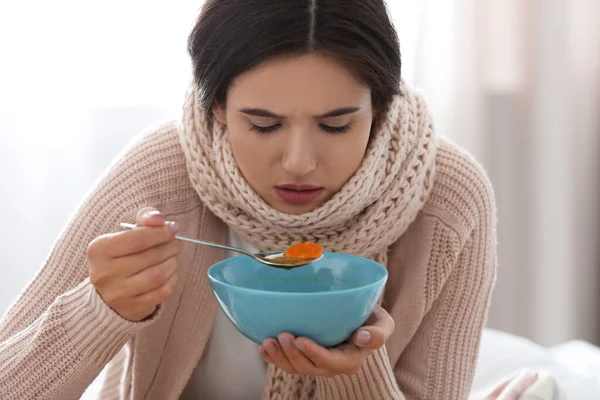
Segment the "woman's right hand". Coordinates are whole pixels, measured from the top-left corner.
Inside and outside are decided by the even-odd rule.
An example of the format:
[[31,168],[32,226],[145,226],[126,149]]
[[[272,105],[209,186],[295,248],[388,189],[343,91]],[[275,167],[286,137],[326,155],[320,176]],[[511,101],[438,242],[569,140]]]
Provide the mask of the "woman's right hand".
[[124,318],[131,321],[142,321],[154,313],[158,305],[162,303],[172,294],[178,279],[178,271],[177,256],[181,249],[181,242],[174,238],[178,227],[174,222],[166,222],[158,210],[151,208],[141,209],[136,218],[137,228],[101,236],[92,241],[88,248],[88,257],[90,264],[90,281],[107,305]]

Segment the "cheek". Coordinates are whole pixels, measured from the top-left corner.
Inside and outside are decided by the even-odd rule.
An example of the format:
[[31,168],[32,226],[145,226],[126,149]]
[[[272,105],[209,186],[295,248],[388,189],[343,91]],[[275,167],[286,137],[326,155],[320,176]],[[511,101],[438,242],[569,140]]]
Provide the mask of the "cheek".
[[272,157],[274,153],[270,147],[269,140],[254,132],[249,131],[246,123],[234,122],[228,123],[228,132],[234,158],[244,178],[255,188],[260,182],[260,179],[270,167],[273,162]]
[[360,166],[364,158],[369,139],[370,125],[366,125],[346,135],[336,136],[331,137],[331,142],[327,145],[321,147],[326,150],[321,155],[322,164],[326,170],[327,176],[335,178],[335,182],[330,183],[338,189],[356,172]]

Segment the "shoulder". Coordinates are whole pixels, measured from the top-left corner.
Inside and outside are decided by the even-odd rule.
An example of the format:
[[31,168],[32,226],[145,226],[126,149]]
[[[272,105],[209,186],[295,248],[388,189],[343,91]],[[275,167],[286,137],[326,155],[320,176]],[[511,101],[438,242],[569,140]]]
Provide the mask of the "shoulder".
[[[179,141],[178,129],[175,120],[145,130],[138,134],[121,152],[101,177],[94,190],[96,194],[93,198],[99,199],[105,204],[111,204],[129,213],[139,207],[150,206],[162,209],[175,207],[180,208],[198,207],[199,200],[189,180],[186,165],[185,157]],[[173,210],[174,213],[185,210]]]
[[463,243],[474,229],[492,229],[495,223],[496,211],[496,206],[493,188],[486,172],[481,164],[469,153],[446,139],[440,139],[435,161],[435,175],[434,182],[430,196],[422,211],[423,214],[437,218],[442,221],[458,234]]

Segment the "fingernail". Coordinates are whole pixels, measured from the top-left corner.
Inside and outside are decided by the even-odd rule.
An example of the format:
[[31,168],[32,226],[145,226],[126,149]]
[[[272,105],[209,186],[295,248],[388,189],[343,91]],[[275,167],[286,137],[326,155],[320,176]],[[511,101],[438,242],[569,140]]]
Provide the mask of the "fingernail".
[[266,355],[266,351],[264,347],[264,345],[263,347],[262,345],[258,347],[258,351],[259,353],[264,355],[265,353]]
[[178,224],[176,222],[172,221],[168,223],[171,229],[174,233],[177,233],[179,229]]
[[146,218],[150,218],[155,216],[159,216],[161,215],[160,211],[156,210],[151,210],[153,211],[149,211],[143,216]]
[[299,350],[304,353],[306,351],[306,347],[304,343],[302,341],[296,340],[295,343],[295,345],[298,349]]
[[284,348],[290,348],[292,343],[291,342],[290,338],[287,336],[283,335],[279,338],[280,342]]
[[359,331],[357,335],[356,344],[362,346],[367,345],[371,338],[371,336],[370,332],[363,330],[361,331]]

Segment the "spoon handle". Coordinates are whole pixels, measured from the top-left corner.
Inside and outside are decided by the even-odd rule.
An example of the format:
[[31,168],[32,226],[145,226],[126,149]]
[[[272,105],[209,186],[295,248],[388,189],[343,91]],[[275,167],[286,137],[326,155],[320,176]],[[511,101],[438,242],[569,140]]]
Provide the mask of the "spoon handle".
[[[207,242],[183,236],[177,235],[174,237],[179,240],[185,241],[197,244],[232,251],[247,255],[253,258],[257,257],[253,254],[241,249],[227,246],[211,242]],[[120,223],[121,228],[126,229],[130,229],[137,228],[135,224],[124,223]]]

